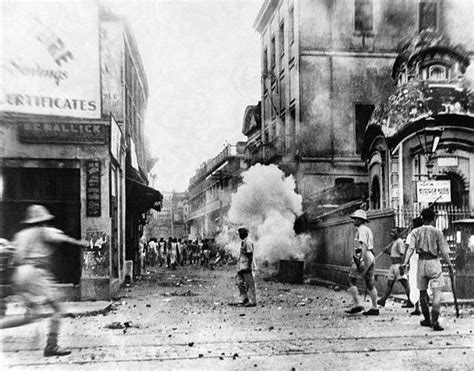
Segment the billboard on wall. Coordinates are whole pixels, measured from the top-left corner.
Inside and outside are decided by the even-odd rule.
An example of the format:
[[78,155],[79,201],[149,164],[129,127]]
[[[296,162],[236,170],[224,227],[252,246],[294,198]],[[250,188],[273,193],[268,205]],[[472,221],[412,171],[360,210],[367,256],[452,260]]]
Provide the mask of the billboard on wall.
[[99,52],[99,19],[97,3],[93,1],[82,1],[80,2],[2,2],[0,16],[1,23],[0,88],[0,111],[85,118],[101,118]]
[[449,180],[435,180],[431,181],[417,181],[417,201],[431,203],[435,202],[440,203],[447,203],[451,202],[451,189]]

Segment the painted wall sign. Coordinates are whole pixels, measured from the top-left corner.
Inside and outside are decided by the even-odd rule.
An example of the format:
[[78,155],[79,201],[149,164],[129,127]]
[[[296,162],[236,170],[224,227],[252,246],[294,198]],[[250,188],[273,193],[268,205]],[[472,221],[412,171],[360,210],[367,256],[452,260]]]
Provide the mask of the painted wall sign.
[[86,161],[86,204],[87,202],[86,211],[86,215],[89,217],[97,217],[101,216],[101,165],[100,161],[95,160]]
[[458,165],[458,158],[456,157],[439,157],[437,160],[439,168],[440,167],[457,167]]
[[417,198],[418,202],[423,202],[432,203],[436,201],[438,203],[447,203],[451,202],[451,195],[450,180],[445,180],[439,181],[433,180],[435,181],[417,181]]
[[105,232],[93,229],[87,229],[86,232],[85,240],[89,242],[89,247],[84,249],[83,248],[82,276],[93,277],[103,277],[109,275],[109,258],[110,236]]
[[67,123],[21,123],[19,129],[19,139],[21,142],[34,143],[80,143],[101,144],[105,144],[107,140],[107,126],[102,124]]
[[113,158],[118,162],[120,162],[120,153],[122,137],[122,133],[118,125],[113,116],[111,116],[110,125],[110,152]]
[[85,118],[101,118],[99,47],[99,20],[97,3],[93,1],[78,1],[76,2],[3,2],[0,19],[2,27],[2,52],[0,56],[0,65],[2,80],[0,86],[0,111]]

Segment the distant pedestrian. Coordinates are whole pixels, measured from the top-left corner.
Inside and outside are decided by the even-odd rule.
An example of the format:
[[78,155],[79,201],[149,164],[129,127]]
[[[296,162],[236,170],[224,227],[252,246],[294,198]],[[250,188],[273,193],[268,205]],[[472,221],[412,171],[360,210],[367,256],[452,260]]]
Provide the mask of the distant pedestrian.
[[170,265],[172,270],[176,270],[178,253],[178,246],[177,239],[175,238],[173,238],[171,244],[170,253],[169,251],[170,261]]
[[[442,274],[442,268],[440,258],[443,258],[451,272],[453,268],[450,262],[449,251],[449,247],[443,233],[434,227],[435,214],[432,209],[426,207],[421,213],[424,225],[413,230],[410,240],[407,253],[400,268],[402,274],[405,270],[407,265],[414,251],[418,254],[417,285],[420,292],[420,299],[421,309],[424,319],[420,323],[422,326],[431,327],[436,331],[440,331],[444,330],[439,321],[441,302],[441,288],[444,284]],[[431,315],[429,309],[429,299],[427,291],[429,285],[431,285],[433,296]]]
[[170,254],[172,247],[173,238],[171,237],[169,237],[167,242],[166,251],[166,264],[167,268],[170,268],[171,264],[171,256]]
[[161,268],[166,261],[166,242],[165,242],[163,237],[161,237],[159,242],[158,243],[158,260]]
[[394,286],[397,281],[401,283],[407,296],[407,300],[405,304],[402,305],[402,308],[413,308],[414,306],[410,298],[410,287],[406,273],[402,275],[400,273],[400,266],[406,249],[403,240],[399,236],[398,228],[393,228],[390,233],[392,240],[392,244],[384,252],[389,254],[391,259],[391,266],[390,266],[387,278],[387,286],[386,291],[382,297],[376,303],[384,308],[387,299],[388,299]]
[[379,315],[379,310],[377,306],[377,291],[374,284],[375,260],[373,253],[373,234],[369,227],[365,224],[369,222],[365,210],[359,209],[350,216],[353,220],[354,224],[357,228],[354,241],[354,250],[353,261],[349,273],[349,281],[350,287],[348,291],[352,297],[354,305],[350,310],[346,311],[349,314],[355,314],[364,311],[363,307],[358,294],[358,289],[356,284],[358,276],[364,280],[372,302],[372,308],[362,314],[367,315]]
[[55,281],[51,272],[52,258],[55,249],[63,244],[79,247],[88,247],[88,243],[80,241],[68,236],[58,229],[48,226],[49,222],[54,218],[43,205],[33,205],[27,208],[24,224],[27,226],[13,237],[15,252],[14,262],[17,267],[12,279],[14,287],[14,292],[22,295],[31,309],[43,304],[50,306],[55,311],[50,321],[49,333],[44,351],[44,357],[70,355],[70,350],[58,346],[58,337],[61,317],[60,294],[55,288]]
[[148,243],[149,264],[152,268],[153,267],[156,265],[158,253],[157,248],[156,238],[151,238],[149,242]]
[[236,278],[240,296],[240,301],[235,304],[247,307],[255,307],[256,305],[255,283],[253,273],[253,259],[255,247],[253,242],[249,237],[249,230],[245,227],[239,227],[238,233],[241,240],[240,257],[239,255],[237,278]]

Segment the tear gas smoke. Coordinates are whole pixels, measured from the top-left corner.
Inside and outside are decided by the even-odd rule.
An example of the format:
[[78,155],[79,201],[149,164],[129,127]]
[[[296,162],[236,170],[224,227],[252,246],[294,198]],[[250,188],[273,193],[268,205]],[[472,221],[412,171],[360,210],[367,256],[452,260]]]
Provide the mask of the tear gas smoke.
[[283,172],[274,165],[264,166],[266,165],[257,164],[243,173],[243,183],[232,197],[232,202],[227,217],[227,224],[216,241],[224,246],[233,256],[237,257],[239,253],[240,243],[236,230],[239,225],[244,225],[249,229],[251,238],[256,242],[256,249],[255,254],[256,260],[265,260],[272,264],[281,259],[304,259],[311,250],[311,237],[305,234],[297,236],[293,229],[296,218],[302,214],[302,197],[295,192],[295,181],[292,176],[286,177]]

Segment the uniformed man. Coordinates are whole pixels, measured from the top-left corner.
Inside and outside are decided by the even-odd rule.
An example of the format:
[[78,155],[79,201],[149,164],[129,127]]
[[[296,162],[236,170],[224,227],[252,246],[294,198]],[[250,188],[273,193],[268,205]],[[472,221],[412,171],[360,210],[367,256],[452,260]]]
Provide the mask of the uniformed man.
[[362,313],[365,315],[379,315],[379,310],[377,306],[377,291],[374,284],[375,260],[373,253],[373,234],[369,227],[365,224],[369,222],[365,210],[359,209],[354,212],[351,216],[357,229],[355,234],[354,245],[354,250],[353,261],[349,273],[349,282],[350,286],[348,291],[352,298],[354,305],[350,310],[346,311],[349,314],[355,314],[365,311],[358,295],[358,289],[356,285],[358,276],[364,280],[372,302],[372,308]]
[[[444,330],[439,323],[441,300],[441,288],[444,284],[442,274],[441,257],[448,265],[449,270],[453,269],[450,262],[449,251],[449,247],[443,233],[434,227],[435,213],[431,208],[422,209],[421,215],[424,225],[413,230],[411,235],[410,242],[407,253],[405,255],[403,263],[400,267],[402,275],[414,251],[418,254],[417,285],[420,292],[420,301],[421,309],[424,319],[420,323],[422,326],[431,327],[436,331],[440,331]],[[431,285],[433,296],[431,315],[429,309],[429,299],[427,291],[429,285]]]
[[61,315],[60,300],[60,294],[54,287],[55,281],[51,272],[52,256],[56,247],[62,244],[66,244],[81,247],[87,247],[88,243],[77,240],[64,234],[61,230],[47,226],[54,217],[43,205],[33,205],[27,208],[24,224],[27,226],[13,237],[15,252],[14,262],[17,267],[12,279],[14,291],[22,295],[31,309],[43,303],[50,306],[55,312],[51,318],[49,332],[46,346],[44,350],[44,356],[60,356],[69,355],[71,351],[58,346],[58,335]]

